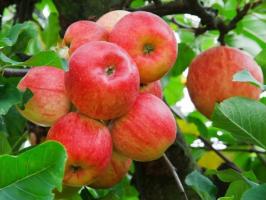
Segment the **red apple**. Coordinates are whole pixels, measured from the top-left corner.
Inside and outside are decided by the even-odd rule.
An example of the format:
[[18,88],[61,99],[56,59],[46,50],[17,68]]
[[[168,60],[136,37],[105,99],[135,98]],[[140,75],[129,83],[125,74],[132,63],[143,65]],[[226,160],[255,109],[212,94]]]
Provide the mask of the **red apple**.
[[134,63],[125,51],[117,45],[111,43],[100,41],[87,43],[75,51],[75,52],[71,57],[69,63],[69,72],[66,74],[65,81],[67,91],[70,98],[79,111],[95,119],[107,120],[119,117],[127,113],[133,104],[139,92],[139,74],[137,68]]
[[97,177],[96,181],[93,182],[90,186],[94,188],[109,188],[113,186],[123,179],[122,178],[127,174],[127,173],[130,167],[132,161],[128,158],[114,151],[113,150],[112,158],[110,163],[108,167],[101,175]]
[[105,14],[99,18],[99,19],[95,22],[99,25],[105,28],[107,31],[111,32],[111,31],[118,21],[128,14],[130,13],[130,12],[123,10],[113,10],[115,11],[111,11]]
[[140,87],[140,93],[149,93],[154,95],[160,98],[161,99],[163,98],[162,87],[160,81],[160,80],[146,84],[141,84]]
[[86,20],[81,20],[71,24],[67,29],[65,33],[63,41],[65,45],[69,46],[69,53],[70,55],[79,47],[88,42],[95,41],[104,41],[108,39],[108,34],[107,30],[106,30],[94,22],[93,22]]
[[98,176],[106,169],[109,164],[112,154],[112,142],[110,133],[107,127],[100,122],[89,118],[81,114],[71,112],[66,115],[58,120],[52,127],[49,131],[47,138],[49,140],[54,140],[59,142],[63,144],[67,152],[68,158],[65,168],[65,173],[63,182],[65,185],[78,187],[79,186],[86,185],[92,183],[95,179]]
[[173,115],[169,109],[162,100],[155,96],[150,94],[140,94],[137,99],[135,103],[131,109],[127,114],[120,118],[114,121],[111,127],[111,131],[113,142],[114,148],[126,156],[134,160],[141,161],[149,161],[157,159],[162,156],[168,147],[175,141],[176,135],[176,123],[175,119]]
[[152,82],[158,80],[171,69],[175,62],[177,55],[177,43],[173,32],[166,22],[165,22],[159,17],[151,13],[142,11],[138,11],[129,14],[122,18],[115,26],[111,32],[109,37],[109,41],[117,44],[126,50],[136,63],[140,73],[140,77],[141,83],[147,83]]
[[237,49],[224,46],[220,46],[209,49],[198,56],[194,59],[190,65],[187,80],[187,87],[191,98],[196,107],[201,113],[210,118],[212,113],[214,109],[215,103],[218,103],[228,98],[235,96],[240,96],[249,98],[254,99],[258,99],[261,91],[260,89],[250,84],[241,82],[233,82],[233,76],[234,74],[245,69],[249,71],[254,77],[258,81],[262,83],[263,81],[263,76],[262,72],[260,68],[252,58],[243,52]]
[[64,80],[64,71],[60,69],[52,67],[45,66],[41,67],[37,67],[31,68],[21,81],[19,83],[17,88],[24,92],[27,88],[31,90],[34,96],[26,103],[24,110],[19,109],[20,112],[25,118],[34,123],[43,126],[50,126],[62,116],[69,112],[70,108],[70,101],[67,96],[65,89]]

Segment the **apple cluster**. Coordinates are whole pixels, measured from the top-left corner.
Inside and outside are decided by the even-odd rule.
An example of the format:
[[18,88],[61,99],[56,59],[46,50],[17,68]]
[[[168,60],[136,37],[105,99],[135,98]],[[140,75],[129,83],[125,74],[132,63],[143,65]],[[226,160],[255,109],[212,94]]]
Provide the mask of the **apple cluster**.
[[47,136],[47,140],[54,140],[63,144],[67,152],[68,157],[65,169],[64,184],[70,186],[77,186],[87,185],[97,188],[111,187],[122,179],[129,169],[132,160],[145,162],[160,158],[169,146],[176,140],[176,120],[168,107],[162,100],[162,93],[160,80],[171,68],[175,62],[177,55],[177,44],[173,31],[159,16],[143,11],[134,12],[120,11],[113,11],[104,15],[96,22],[86,20],[78,21],[70,25],[65,33],[63,42],[69,49],[68,71],[46,66],[31,68],[24,78],[20,81],[18,88],[22,90],[28,88],[33,92],[33,96],[27,103],[24,110],[20,110],[21,114],[34,123],[44,126],[51,126]]

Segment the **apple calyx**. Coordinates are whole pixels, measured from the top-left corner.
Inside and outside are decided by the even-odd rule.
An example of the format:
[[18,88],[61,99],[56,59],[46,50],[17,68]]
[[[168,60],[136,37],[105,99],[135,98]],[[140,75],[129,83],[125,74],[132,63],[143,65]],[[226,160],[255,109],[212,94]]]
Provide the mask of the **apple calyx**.
[[70,171],[73,173],[77,173],[77,172],[82,170],[82,167],[78,165],[73,165],[75,164],[68,166],[70,167]]
[[150,44],[145,44],[143,49],[144,55],[148,55],[152,53],[155,49],[154,45]]
[[113,65],[109,65],[111,66],[108,66],[105,70],[106,75],[109,76],[113,75],[115,72],[115,66]]

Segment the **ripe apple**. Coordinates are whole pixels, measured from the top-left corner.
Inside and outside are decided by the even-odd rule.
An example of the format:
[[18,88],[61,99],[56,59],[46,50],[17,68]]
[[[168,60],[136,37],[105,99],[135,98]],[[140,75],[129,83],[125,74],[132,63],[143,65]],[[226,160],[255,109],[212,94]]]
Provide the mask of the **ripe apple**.
[[121,154],[116,152],[117,151],[113,151],[112,158],[110,163],[108,167],[101,175],[97,177],[96,181],[93,182],[90,186],[94,188],[109,188],[113,186],[123,179],[124,175],[125,176],[129,169],[132,161],[128,158]]
[[65,45],[69,46],[69,53],[70,55],[79,47],[88,42],[95,41],[104,41],[108,39],[108,33],[105,29],[94,22],[86,20],[81,20],[71,24],[67,29],[64,36],[63,41]]
[[226,46],[220,46],[209,49],[198,56],[194,59],[190,65],[187,80],[187,85],[188,91],[192,100],[196,107],[201,113],[210,118],[215,106],[215,103],[218,103],[228,98],[235,96],[240,96],[249,98],[254,99],[258,99],[260,94],[261,90],[250,84],[241,82],[233,82],[233,76],[234,74],[245,69],[249,71],[254,77],[258,81],[262,83],[263,81],[263,76],[262,72],[260,68],[252,58],[243,52],[235,48],[231,48]]
[[162,87],[160,81],[160,80],[146,84],[140,84],[140,93],[149,93],[154,95],[160,98],[161,99],[163,98]]
[[25,118],[34,123],[43,126],[50,126],[62,116],[69,112],[70,108],[70,101],[67,96],[65,89],[64,80],[64,71],[60,69],[52,67],[46,66],[38,67],[31,68],[21,81],[19,82],[18,87],[19,90],[24,91],[28,88],[33,93],[33,97],[26,103],[24,111],[18,108],[19,111]]
[[68,158],[65,168],[65,173],[63,181],[64,185],[72,186],[76,187],[89,184],[93,182],[96,177],[100,175],[102,171],[106,169],[110,161],[112,154],[112,142],[110,133],[107,127],[100,122],[89,118],[81,114],[71,112],[66,115],[58,120],[51,128],[48,133],[47,139],[57,141],[63,144],[67,152]]
[[127,112],[133,104],[139,92],[139,75],[138,70],[133,61],[123,49],[116,45],[108,42],[96,41],[84,45],[75,51],[71,57],[69,63],[69,70],[66,75],[65,80],[66,89],[69,96],[73,103],[79,111],[95,119],[107,120],[122,116]]
[[174,64],[177,57],[177,43],[173,32],[166,22],[165,22],[159,17],[151,13],[142,11],[136,11],[138,12],[133,12],[123,17],[115,26],[111,32],[109,36],[109,41],[117,44],[126,50],[136,63],[140,73],[140,77],[141,83],[147,83],[152,82],[158,80],[171,69]]
[[99,25],[103,27],[108,31],[111,32],[111,31],[117,22],[125,16],[130,13],[130,12],[123,10],[113,10],[115,11],[111,11],[105,14],[99,18],[99,19],[95,22]]
[[158,159],[175,140],[176,136],[176,123],[175,119],[173,115],[169,109],[162,100],[155,96],[151,94],[140,94],[137,99],[135,103],[129,112],[125,115],[118,119],[113,121],[113,124],[111,124],[111,133],[114,147],[117,151],[134,160],[141,161],[149,161],[153,160]]

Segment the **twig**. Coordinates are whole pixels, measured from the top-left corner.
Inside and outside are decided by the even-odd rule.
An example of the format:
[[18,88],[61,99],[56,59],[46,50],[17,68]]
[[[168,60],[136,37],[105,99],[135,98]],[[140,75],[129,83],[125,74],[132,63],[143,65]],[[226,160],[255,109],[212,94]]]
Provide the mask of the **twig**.
[[171,19],[172,22],[180,28],[182,28],[195,33],[196,37],[197,36],[206,32],[208,29],[205,25],[205,27],[201,27],[203,26],[197,28],[186,26],[182,24],[181,24],[178,22],[176,20],[173,16]]
[[222,45],[225,43],[224,39],[226,34],[227,34],[237,26],[238,22],[242,20],[248,13],[249,10],[254,8],[261,4],[264,0],[258,0],[254,2],[247,3],[241,10],[238,10],[237,14],[228,24],[221,18],[217,15],[217,11],[211,8],[207,8],[202,5],[199,0],[176,0],[171,2],[163,3],[159,4],[161,5],[150,4],[146,6],[139,8],[135,9],[131,9],[131,11],[140,10],[151,12],[161,16],[177,14],[182,14],[187,13],[198,16],[201,20],[201,25],[199,29],[192,29],[195,33],[197,35],[204,33],[209,30],[218,30],[220,33],[218,40]]
[[260,0],[256,0],[258,1],[248,3],[244,5],[244,6],[240,11],[238,8],[237,13],[237,14],[223,29],[219,29],[220,33],[218,40],[223,46],[225,43],[224,38],[225,40],[225,35],[230,31],[236,28],[237,24],[247,15],[250,9],[253,9],[259,5],[264,1]]
[[[229,152],[242,152],[251,153],[262,154],[266,154],[266,151],[262,151],[254,149],[246,149],[236,148],[232,148],[228,147],[230,148],[221,149],[217,149],[215,150],[220,151],[224,152],[222,151]],[[209,148],[205,147],[193,147],[191,148],[198,149],[205,149],[209,150]]]
[[173,176],[177,184],[180,191],[186,200],[188,200],[188,198],[184,188],[180,179],[177,172],[176,173],[176,169],[166,155],[167,154],[163,154],[163,157],[169,168],[170,169]]
[[236,165],[227,158],[218,150],[214,148],[213,147],[211,143],[207,140],[201,136],[197,137],[202,140],[202,141],[208,149],[214,151],[218,156],[224,160],[226,165],[231,168],[239,172],[241,172],[241,169],[236,166]]
[[1,74],[2,74],[3,77],[22,77],[27,73],[29,69],[18,69],[10,68],[7,68],[3,69]]

